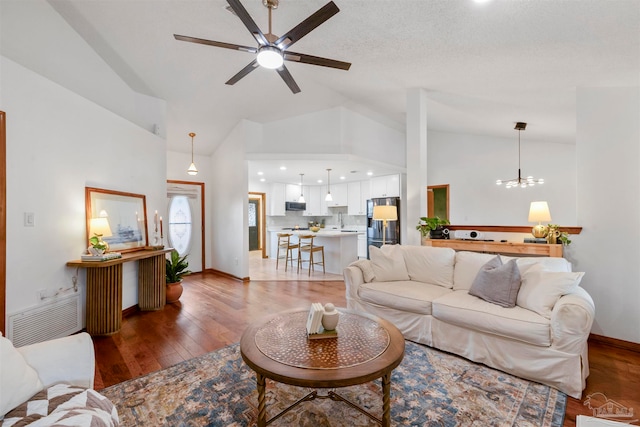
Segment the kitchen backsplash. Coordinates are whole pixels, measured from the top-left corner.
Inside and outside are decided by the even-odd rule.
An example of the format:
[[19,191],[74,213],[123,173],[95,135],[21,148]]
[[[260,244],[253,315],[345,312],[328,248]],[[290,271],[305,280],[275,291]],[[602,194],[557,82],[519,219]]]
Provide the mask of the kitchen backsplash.
[[285,228],[298,226],[301,227],[307,227],[310,221],[318,222],[325,221],[325,228],[339,227],[339,214],[342,214],[342,219],[345,229],[359,226],[366,227],[366,215],[347,215],[347,207],[341,207],[337,208],[330,208],[332,216],[320,216],[316,217],[310,216],[303,216],[303,212],[299,211],[287,211],[285,216],[267,216],[267,227],[283,227]]

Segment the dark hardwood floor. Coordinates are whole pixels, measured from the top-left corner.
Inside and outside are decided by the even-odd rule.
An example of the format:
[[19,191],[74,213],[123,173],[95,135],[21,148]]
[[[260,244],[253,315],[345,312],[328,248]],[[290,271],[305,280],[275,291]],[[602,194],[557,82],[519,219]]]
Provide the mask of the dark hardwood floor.
[[[346,306],[343,282],[299,281],[256,281],[245,283],[211,273],[191,275],[185,278],[183,295],[178,303],[167,305],[164,310],[155,312],[136,312],[124,318],[121,331],[109,337],[94,337],[96,356],[96,370],[95,389],[99,389],[161,369],[237,342],[248,324],[268,314],[296,307],[308,307],[311,302],[333,303],[337,306]],[[591,393],[600,392],[613,401],[630,408],[640,417],[640,353],[615,347],[599,342],[590,342],[590,374],[582,400],[569,398],[564,427],[575,427],[576,414],[593,415],[591,410],[582,401]]]

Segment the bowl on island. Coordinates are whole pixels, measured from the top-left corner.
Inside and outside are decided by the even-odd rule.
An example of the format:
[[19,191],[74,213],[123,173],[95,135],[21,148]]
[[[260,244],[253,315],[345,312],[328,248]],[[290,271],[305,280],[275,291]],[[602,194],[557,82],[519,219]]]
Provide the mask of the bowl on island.
[[318,232],[320,229],[320,227],[318,226],[313,226],[309,228],[310,230],[310,231],[314,232]]

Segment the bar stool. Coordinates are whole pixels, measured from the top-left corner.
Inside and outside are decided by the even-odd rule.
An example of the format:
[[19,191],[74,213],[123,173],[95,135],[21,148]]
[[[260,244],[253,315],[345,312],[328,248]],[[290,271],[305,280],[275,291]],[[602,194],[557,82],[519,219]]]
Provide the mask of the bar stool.
[[[285,271],[287,271],[287,264],[290,260],[293,269],[293,250],[299,249],[299,244],[294,244],[290,242],[292,234],[288,233],[277,233],[278,240],[278,244],[276,265],[276,269],[278,269],[279,259],[285,258]],[[281,255],[281,249],[284,253],[284,255]],[[298,256],[299,259],[299,253]]]
[[[312,269],[315,271],[314,265],[318,265],[321,264],[323,268],[323,274],[325,271],[324,246],[317,246],[313,244],[314,235],[299,235],[298,262],[298,272],[302,266],[303,262],[309,262],[309,269],[308,273],[309,277]],[[322,260],[318,261],[314,260],[314,253],[320,252],[322,256]],[[303,253],[308,253],[309,255],[308,260],[303,259]]]

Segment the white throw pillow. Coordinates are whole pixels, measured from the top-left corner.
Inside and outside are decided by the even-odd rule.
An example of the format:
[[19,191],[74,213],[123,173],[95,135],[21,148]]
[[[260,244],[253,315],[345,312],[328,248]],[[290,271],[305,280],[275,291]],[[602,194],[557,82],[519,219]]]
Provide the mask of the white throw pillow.
[[546,318],[550,319],[553,308],[557,302],[562,296],[570,293],[578,287],[581,280],[585,272],[555,272],[545,271],[543,265],[534,265],[525,272],[522,277],[522,283],[517,298],[517,305],[535,312]]
[[16,350],[11,341],[0,335],[0,401],[0,416],[3,416],[12,409],[30,398],[38,392],[43,389],[43,385],[38,376],[37,372],[30,366],[26,362],[23,356]]
[[370,246],[369,250],[372,267],[375,276],[374,281],[378,282],[397,281],[410,280],[405,263],[402,251],[397,245],[387,245],[383,250],[375,246]]
[[403,253],[406,266],[409,276],[412,281],[417,281],[429,284],[437,285],[449,288],[453,288],[453,274],[456,254],[454,250],[450,248],[446,248],[423,246],[410,246],[401,246]]

